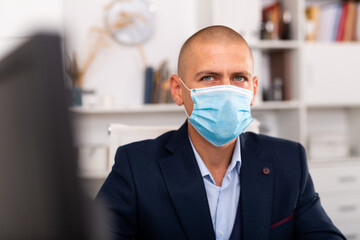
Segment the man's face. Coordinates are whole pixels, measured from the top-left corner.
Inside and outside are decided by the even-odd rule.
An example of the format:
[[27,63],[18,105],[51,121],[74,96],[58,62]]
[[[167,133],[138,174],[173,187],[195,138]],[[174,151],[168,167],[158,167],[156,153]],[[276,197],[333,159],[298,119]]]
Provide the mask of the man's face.
[[[229,84],[252,91],[254,95],[251,105],[252,105],[256,95],[258,82],[256,77],[252,77],[253,71],[253,62],[250,51],[246,46],[239,44],[223,44],[219,43],[205,44],[198,44],[194,43],[186,54],[184,69],[182,79],[189,89],[223,85],[229,85]],[[185,87],[180,85],[181,98],[188,114],[191,115],[193,104],[190,93]],[[180,106],[179,102],[175,100]]]

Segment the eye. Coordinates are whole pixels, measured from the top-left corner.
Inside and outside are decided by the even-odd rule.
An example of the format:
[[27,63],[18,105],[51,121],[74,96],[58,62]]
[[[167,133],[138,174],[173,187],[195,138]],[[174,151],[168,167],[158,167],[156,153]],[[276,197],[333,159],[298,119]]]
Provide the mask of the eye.
[[238,76],[234,77],[235,82],[236,81],[240,81],[238,82],[243,81],[244,81],[247,79],[243,76]]
[[214,80],[214,77],[210,76],[205,76],[201,78],[201,80],[208,81]]

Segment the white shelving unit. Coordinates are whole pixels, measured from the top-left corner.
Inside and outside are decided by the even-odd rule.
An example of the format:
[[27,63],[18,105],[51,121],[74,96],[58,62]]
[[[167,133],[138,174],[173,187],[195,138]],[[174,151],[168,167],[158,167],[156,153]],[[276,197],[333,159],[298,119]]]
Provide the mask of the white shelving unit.
[[268,50],[284,50],[295,49],[299,49],[301,45],[301,41],[295,40],[262,40],[251,43],[250,45],[253,49]]
[[[271,52],[288,52],[291,59],[291,72],[290,77],[292,96],[289,101],[258,101],[252,109],[253,116],[260,120],[261,125],[260,130],[268,134],[300,142],[305,146],[308,151],[309,166],[313,175],[316,190],[320,192],[321,199],[333,220],[350,239],[360,239],[360,233],[355,226],[360,226],[360,208],[359,204],[350,203],[346,206],[348,198],[360,199],[360,96],[359,92],[360,86],[360,43],[324,43],[318,42],[312,43],[306,42],[303,31],[305,24],[305,8],[310,2],[306,0],[282,0],[283,7],[291,12],[293,19],[291,24],[292,30],[292,40],[269,40],[263,41],[257,40],[250,42],[254,55],[256,66],[256,74],[260,75],[259,81],[262,85],[262,69],[263,59]],[[107,144],[108,138],[106,130],[108,124],[115,122],[137,125],[181,125],[185,120],[185,115],[183,107],[179,107],[174,104],[162,104],[132,107],[96,108],[71,108],[74,124],[78,132],[77,146],[89,144]],[[348,156],[329,159],[311,159],[310,151],[311,147],[309,137],[322,132],[340,132],[345,134],[349,141],[350,152]],[[80,176],[87,180],[102,182],[108,173],[85,173]],[[335,188],[330,192],[323,186],[334,180],[340,186],[347,186],[344,180],[348,179],[349,188],[345,192],[340,188]],[[268,0],[253,0],[261,2],[259,12],[263,4],[268,3]],[[345,174],[338,177],[334,176],[334,172]],[[337,194],[344,194],[344,198],[338,199]],[[321,4],[325,1],[310,1]],[[356,170],[348,172],[352,168]]]

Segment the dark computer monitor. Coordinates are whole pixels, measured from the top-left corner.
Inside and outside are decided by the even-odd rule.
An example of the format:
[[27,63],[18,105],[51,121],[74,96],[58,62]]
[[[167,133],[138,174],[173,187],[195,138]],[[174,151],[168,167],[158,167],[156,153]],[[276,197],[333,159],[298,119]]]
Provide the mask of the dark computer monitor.
[[92,213],[84,202],[84,198],[77,177],[77,165],[73,150],[71,126],[66,99],[66,93],[62,55],[62,41],[58,35],[40,34],[30,39],[16,50],[0,61],[0,239],[94,239],[94,225]]

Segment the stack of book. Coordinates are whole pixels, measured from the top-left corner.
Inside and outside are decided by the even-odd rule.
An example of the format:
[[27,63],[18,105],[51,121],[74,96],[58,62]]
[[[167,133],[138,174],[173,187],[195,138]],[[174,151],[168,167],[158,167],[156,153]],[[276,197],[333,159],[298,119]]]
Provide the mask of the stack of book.
[[275,3],[265,6],[262,10],[262,20],[261,27],[260,38],[264,40],[285,39],[287,40],[290,39],[291,32],[290,31],[291,18],[292,18],[290,11],[284,10],[281,3],[277,1]]
[[169,78],[170,76],[168,67],[166,61],[164,61],[157,70],[152,67],[147,67],[145,71],[145,87],[144,102],[145,104],[158,103],[168,103],[172,102],[172,98],[170,92]]
[[272,51],[263,56],[261,61],[262,61],[261,77],[262,81],[262,97],[264,101],[289,101],[293,99],[293,93],[292,91],[293,87],[292,83],[293,81],[292,77],[293,73],[292,65],[293,65],[292,57],[293,58],[291,51]]
[[326,42],[335,41],[339,42],[346,41],[356,41],[360,40],[360,3],[353,1],[346,1],[341,3],[330,3],[319,5],[314,5],[306,7],[306,17],[307,21],[306,32],[306,39],[309,41],[328,41]]

